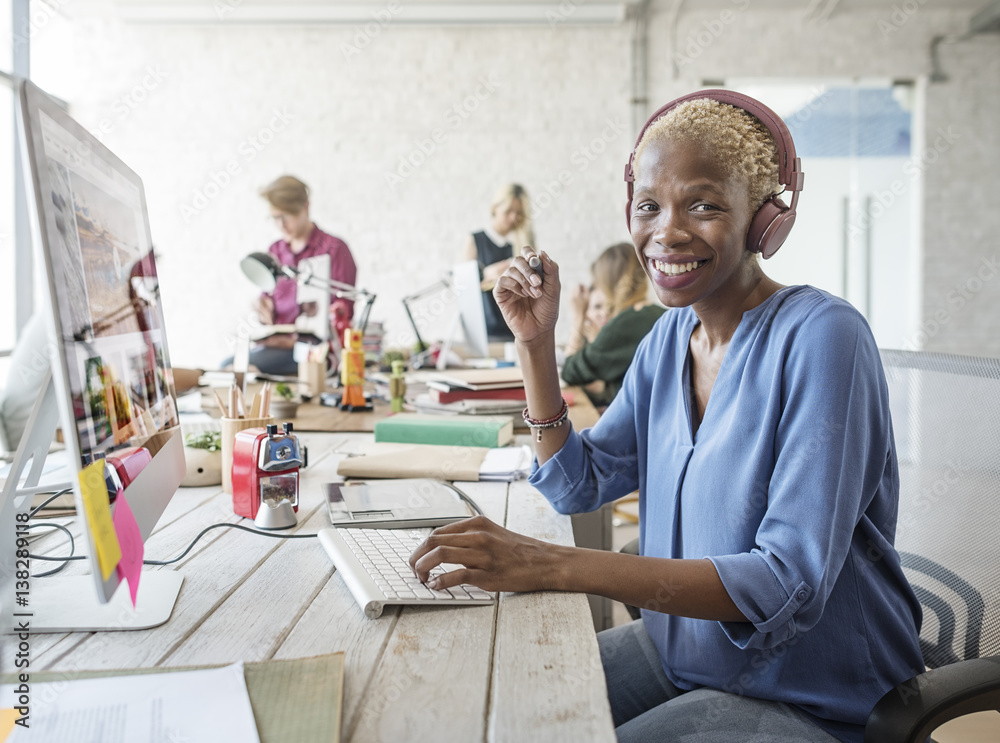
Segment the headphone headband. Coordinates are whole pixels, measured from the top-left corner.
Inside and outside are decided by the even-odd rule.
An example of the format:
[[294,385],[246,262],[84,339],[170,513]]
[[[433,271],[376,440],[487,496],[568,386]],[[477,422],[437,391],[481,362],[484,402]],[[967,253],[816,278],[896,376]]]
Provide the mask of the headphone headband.
[[755,252],[762,252],[765,257],[770,257],[780,246],[794,222],[799,190],[803,189],[804,177],[791,135],[782,119],[767,106],[744,94],[722,89],[707,89],[685,95],[666,104],[653,113],[641,130],[625,167],[624,179],[627,185],[626,221],[630,227],[630,212],[633,195],[634,173],[633,167],[636,150],[650,126],[680,104],[693,100],[710,99],[742,109],[756,118],[768,129],[775,141],[778,151],[778,180],[785,190],[792,192],[791,203],[787,208],[776,195],[767,200],[756,216],[749,233],[747,248]]
[[669,102],[653,113],[639,133],[625,169],[625,182],[634,183],[633,162],[636,150],[649,127],[671,110],[683,103],[691,100],[710,99],[742,109],[755,117],[769,130],[777,145],[779,157],[779,183],[789,191],[801,191],[803,186],[803,174],[799,169],[799,163],[792,138],[782,119],[769,108],[749,96],[732,91],[721,89],[707,89],[688,94]]

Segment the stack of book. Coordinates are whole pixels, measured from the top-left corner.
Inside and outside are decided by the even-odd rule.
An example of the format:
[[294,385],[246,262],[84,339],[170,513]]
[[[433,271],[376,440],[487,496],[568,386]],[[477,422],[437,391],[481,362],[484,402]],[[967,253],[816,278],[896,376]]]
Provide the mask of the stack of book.
[[526,406],[526,400],[522,373],[520,367],[503,367],[492,369],[455,370],[433,375],[427,379],[427,392],[419,395],[412,401],[416,411],[429,413],[488,415],[518,414]]
[[362,341],[362,346],[367,363],[378,363],[381,358],[384,332],[384,326],[382,322],[369,320],[366,326]]

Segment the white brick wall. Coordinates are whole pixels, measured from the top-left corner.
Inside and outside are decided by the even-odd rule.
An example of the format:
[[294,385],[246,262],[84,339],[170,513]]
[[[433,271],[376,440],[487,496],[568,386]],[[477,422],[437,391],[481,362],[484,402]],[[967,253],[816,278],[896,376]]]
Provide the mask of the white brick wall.
[[[913,167],[923,171],[923,279],[920,286],[921,312],[908,347],[944,352],[993,356],[1000,355],[1000,210],[995,207],[1000,180],[1000,35],[991,34],[940,47],[941,65],[949,81],[928,84],[922,122],[919,108],[913,126],[926,132],[925,146],[914,153]],[[651,103],[656,105],[697,86],[701,80],[746,77],[829,78],[834,76],[899,79],[913,79],[931,72],[929,48],[934,35],[962,33],[967,27],[968,13],[920,9],[908,16],[895,14],[892,7],[870,12],[836,13],[825,23],[802,22],[800,14],[754,9],[753,4],[738,0],[731,7],[749,6],[720,25],[721,11],[683,14],[676,34],[678,52],[690,59],[695,51],[692,63],[679,65],[679,79],[671,77],[672,52],[665,13],[653,18],[652,36],[666,41],[651,45]],[[873,277],[875,281],[904,281],[906,272],[902,266],[898,275]],[[940,153],[933,145],[951,126],[952,144],[943,139]]]
[[[73,114],[95,132],[105,123],[104,141],[145,179],[175,364],[206,366],[229,354],[228,338],[247,314],[254,290],[238,271],[238,259],[276,238],[256,189],[282,172],[296,173],[313,187],[313,215],[319,226],[347,240],[359,264],[359,282],[379,293],[372,317],[387,321],[392,343],[411,340],[399,298],[432,282],[457,258],[469,232],[485,224],[489,199],[498,185],[514,179],[525,184],[541,209],[536,216],[537,241],[562,263],[564,283],[586,280],[588,263],[609,243],[624,239],[622,166],[635,137],[630,125],[628,27],[387,27],[357,56],[344,55],[357,29],[337,26],[141,26],[79,14],[72,24],[76,58],[55,86],[72,91]],[[878,24],[887,13],[837,14],[826,24],[803,24],[800,14],[751,9],[735,13],[673,80],[671,38],[664,14],[653,16],[650,29],[650,108],[697,86],[702,78],[858,76],[915,77],[929,71],[928,42],[934,34],[964,28],[965,16],[920,10],[884,42]],[[990,36],[941,50],[951,81],[928,88],[928,131],[961,120],[963,135],[927,172],[925,234],[929,248],[925,268],[925,315],[947,298],[947,292],[997,246],[998,216],[987,200],[997,192],[997,68],[1000,45]],[[929,348],[1000,355],[1000,340],[990,325],[1000,303],[1000,281],[989,282],[927,342]],[[714,11],[683,14],[677,36],[682,51],[688,40],[721,16]],[[420,158],[420,143],[432,141],[435,149],[399,184],[386,183],[404,157]],[[214,192],[213,176],[225,185],[203,205],[194,201],[196,190]],[[38,33],[36,52],[53,54],[45,33]],[[268,133],[278,110],[288,121],[282,130]],[[250,137],[274,140],[256,151]]]

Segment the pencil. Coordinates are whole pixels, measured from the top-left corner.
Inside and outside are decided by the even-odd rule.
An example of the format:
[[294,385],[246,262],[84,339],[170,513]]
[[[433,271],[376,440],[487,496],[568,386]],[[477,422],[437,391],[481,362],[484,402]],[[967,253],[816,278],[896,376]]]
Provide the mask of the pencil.
[[263,388],[262,392],[260,416],[265,417],[269,416],[269,410],[271,393],[270,382],[265,382]]
[[223,417],[228,417],[228,409],[223,400],[216,389],[213,388],[213,393],[217,401],[218,407],[219,405],[220,412]]
[[237,401],[237,387],[234,383],[230,388],[229,393],[229,418],[238,418]]

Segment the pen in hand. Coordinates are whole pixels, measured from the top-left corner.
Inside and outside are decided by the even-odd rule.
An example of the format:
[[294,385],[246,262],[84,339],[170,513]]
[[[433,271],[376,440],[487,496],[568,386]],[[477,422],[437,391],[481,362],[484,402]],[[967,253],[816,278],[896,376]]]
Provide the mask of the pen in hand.
[[529,266],[536,272],[540,279],[544,279],[544,271],[540,257],[536,254],[532,254],[528,259]]

